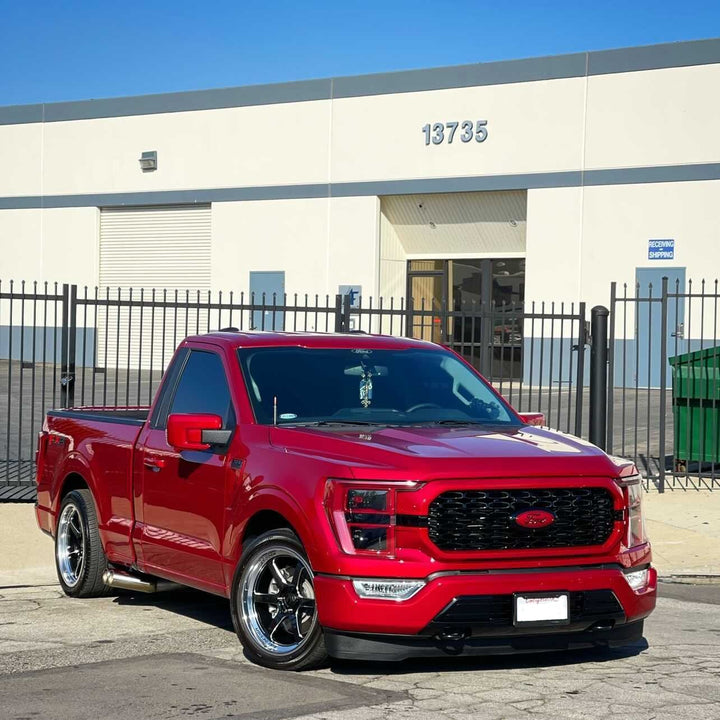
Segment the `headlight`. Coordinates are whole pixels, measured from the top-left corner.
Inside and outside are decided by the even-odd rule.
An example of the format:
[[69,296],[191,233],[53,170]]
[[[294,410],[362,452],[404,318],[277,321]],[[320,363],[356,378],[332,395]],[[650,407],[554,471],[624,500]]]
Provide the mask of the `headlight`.
[[344,480],[328,480],[324,500],[326,511],[341,548],[349,554],[372,554],[390,556],[395,553],[396,498],[399,491],[417,489],[419,482],[382,482],[366,483]]
[[635,472],[616,479],[616,483],[623,488],[627,506],[627,533],[625,539],[626,548],[632,548],[647,542],[644,518],[642,507],[642,497],[643,493],[642,478],[632,465],[631,467]]
[[635,484],[627,486],[628,506],[628,522],[627,547],[631,548],[647,542],[647,538],[645,530],[644,516],[642,510],[642,495],[643,491],[642,486],[639,481]]

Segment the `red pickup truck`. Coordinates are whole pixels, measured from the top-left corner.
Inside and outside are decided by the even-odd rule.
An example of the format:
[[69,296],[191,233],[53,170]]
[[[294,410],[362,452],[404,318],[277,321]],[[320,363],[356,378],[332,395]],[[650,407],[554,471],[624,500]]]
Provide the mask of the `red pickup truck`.
[[120,588],[152,592],[179,583],[230,598],[234,626],[250,660],[277,669],[306,669],[322,663],[326,657],[399,660],[414,656],[505,653],[624,645],[642,638],[643,620],[655,607],[657,580],[642,518],[640,477],[632,464],[609,456],[579,438],[527,424],[458,354],[429,342],[380,336],[220,332],[183,340],[172,359],[151,408],[82,408],[49,412],[39,441],[37,520],[42,529],[54,537],[59,583],[70,597],[93,597]]

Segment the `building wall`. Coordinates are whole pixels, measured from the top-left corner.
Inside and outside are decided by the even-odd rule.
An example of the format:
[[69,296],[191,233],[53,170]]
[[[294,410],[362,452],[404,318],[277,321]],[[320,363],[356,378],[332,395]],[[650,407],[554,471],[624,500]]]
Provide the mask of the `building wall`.
[[290,297],[297,292],[301,297],[306,293],[337,294],[339,284],[361,284],[368,295],[377,295],[377,258],[379,238],[378,217],[378,201],[376,197],[312,199],[215,203],[212,207],[213,241],[212,254],[212,282],[215,289],[249,291],[249,270],[285,270],[286,292]]
[[[613,54],[591,54],[487,66],[478,66],[334,81],[317,98],[207,109],[121,114],[122,107],[151,107],[151,99],[100,101],[118,108],[117,116],[59,119],[76,111],[75,105],[42,108],[49,121],[15,122],[33,112],[0,107],[0,164],[13,170],[0,175],[0,278],[73,282],[92,286],[98,282],[99,206],[212,202],[212,286],[218,290],[247,291],[249,270],[285,270],[287,292],[334,294],[339,284],[361,284],[365,295],[404,296],[406,255],[381,210],[382,196],[527,189],[527,299],[607,304],[610,280],[633,282],[635,266],[647,265],[647,239],[676,238],[676,266],[686,266],[688,277],[699,277],[718,265],[718,192],[720,181],[720,136],[715,127],[720,108],[720,41],[628,51],[628,57],[676,58],[681,66],[647,69],[641,60],[627,62],[638,69],[618,73]],[[425,144],[425,123],[487,119],[487,140],[460,142],[460,127],[452,143]],[[141,173],[137,159],[144,150],[158,151],[158,171]],[[431,87],[439,76],[456,78],[458,87]],[[552,79],[541,76],[549,65],[571,69]],[[95,105],[79,103],[91,115]]]

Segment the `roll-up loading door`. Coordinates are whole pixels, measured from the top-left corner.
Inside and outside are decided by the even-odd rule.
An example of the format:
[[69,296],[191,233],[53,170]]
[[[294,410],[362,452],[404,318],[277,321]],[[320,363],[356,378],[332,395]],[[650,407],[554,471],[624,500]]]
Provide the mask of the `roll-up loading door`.
[[208,314],[200,309],[207,302],[211,284],[211,205],[172,206],[103,208],[100,214],[99,294],[100,299],[142,301],[142,308],[138,305],[117,307],[117,303],[99,307],[97,313],[97,342],[96,365],[103,368],[124,368],[163,369],[179,341],[188,334],[208,332]]

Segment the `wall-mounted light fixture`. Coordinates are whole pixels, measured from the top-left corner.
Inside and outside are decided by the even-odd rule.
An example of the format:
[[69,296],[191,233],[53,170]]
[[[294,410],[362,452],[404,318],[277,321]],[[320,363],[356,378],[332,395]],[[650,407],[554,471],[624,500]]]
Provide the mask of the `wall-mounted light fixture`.
[[139,162],[142,172],[149,172],[157,170],[157,151],[143,151],[139,160]]

